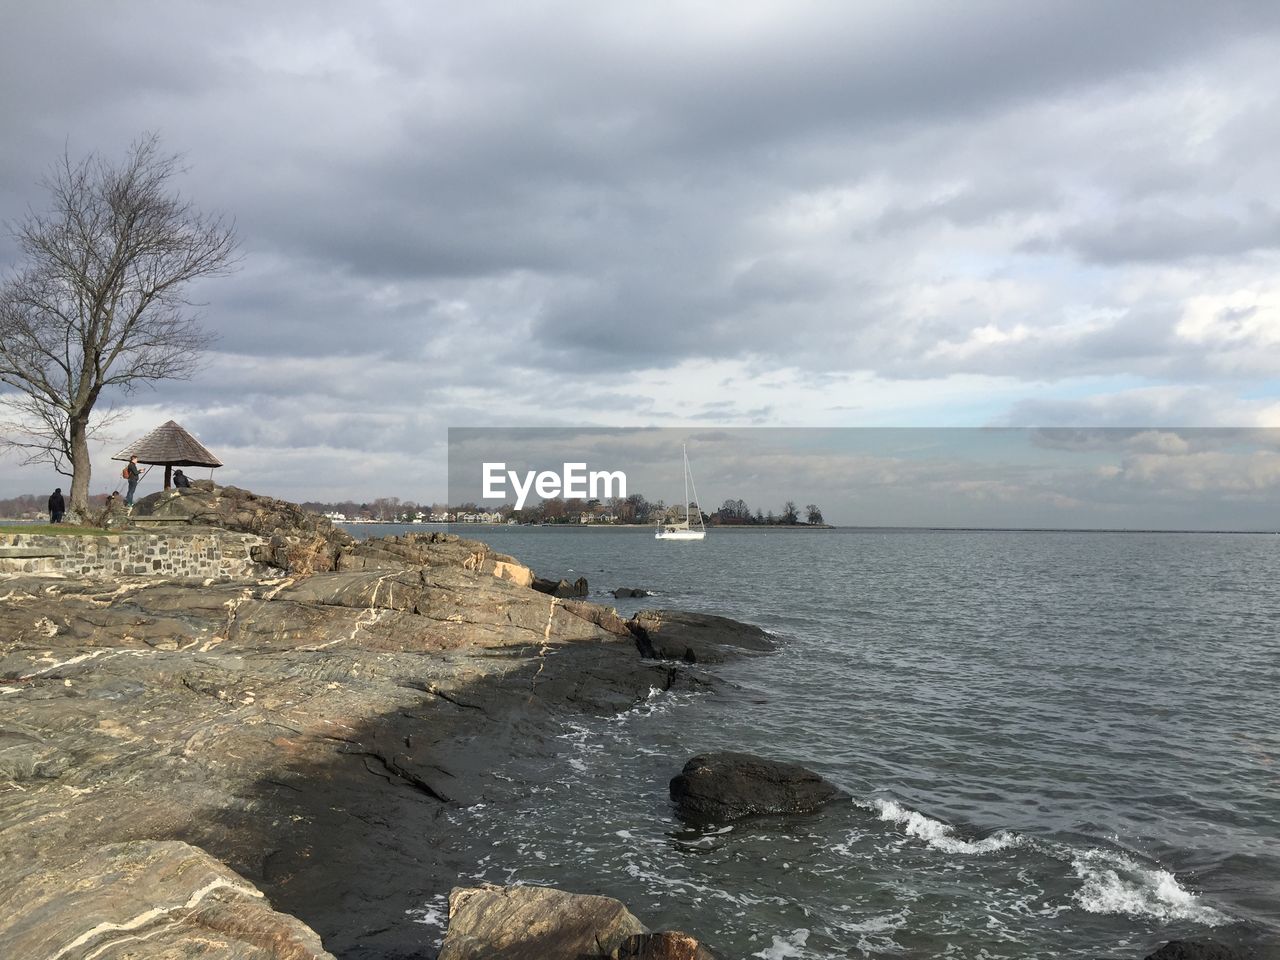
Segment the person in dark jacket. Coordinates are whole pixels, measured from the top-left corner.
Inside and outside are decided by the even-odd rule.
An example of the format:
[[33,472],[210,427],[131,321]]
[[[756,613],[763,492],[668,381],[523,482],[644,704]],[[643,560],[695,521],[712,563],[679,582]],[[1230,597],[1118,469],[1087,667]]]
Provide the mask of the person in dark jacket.
[[176,469],[173,474],[173,483],[176,488],[182,489],[191,487],[191,482],[181,469]]
[[62,523],[65,512],[65,501],[59,486],[51,495],[48,500],[48,508],[50,515],[50,522],[54,524]]
[[127,492],[125,498],[125,503],[126,507],[131,509],[133,505],[135,492],[139,481],[140,475],[137,455],[130,458],[125,474],[128,484]]

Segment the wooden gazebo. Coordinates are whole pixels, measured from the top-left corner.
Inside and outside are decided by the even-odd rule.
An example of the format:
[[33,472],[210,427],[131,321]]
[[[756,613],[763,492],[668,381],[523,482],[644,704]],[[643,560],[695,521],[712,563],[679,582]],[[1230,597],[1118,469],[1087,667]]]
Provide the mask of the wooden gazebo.
[[165,466],[164,489],[169,489],[172,484],[172,468],[176,466],[192,466],[216,468],[224,465],[214,455],[174,420],[170,420],[115,455],[112,460],[128,461],[136,455],[140,463]]

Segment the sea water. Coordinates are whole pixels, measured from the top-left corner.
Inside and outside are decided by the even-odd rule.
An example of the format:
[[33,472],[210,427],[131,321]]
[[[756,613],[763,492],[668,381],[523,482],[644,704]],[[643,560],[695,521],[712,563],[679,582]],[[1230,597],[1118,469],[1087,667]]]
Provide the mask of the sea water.
[[[476,867],[468,879],[545,884],[618,897],[652,928],[682,928],[732,956],[772,958],[902,957],[1140,957],[1165,938],[1215,936],[1280,941],[1280,637],[1280,537],[1263,535],[1035,532],[712,530],[704,543],[656,542],[648,529],[484,528],[473,534],[551,577],[588,577],[593,598],[629,613],[646,606],[715,612],[761,625],[783,639],[780,653],[716,668],[726,687],[714,696],[658,693],[620,717],[567,721],[555,770],[523,797],[454,813],[453,854]],[[689,756],[723,748],[806,764],[847,790],[854,799],[813,816],[751,820],[704,831],[689,830],[674,817],[666,786]],[[446,911],[442,900],[424,904],[418,919],[438,938]],[[614,601],[607,591],[624,586],[651,590],[649,599]]]

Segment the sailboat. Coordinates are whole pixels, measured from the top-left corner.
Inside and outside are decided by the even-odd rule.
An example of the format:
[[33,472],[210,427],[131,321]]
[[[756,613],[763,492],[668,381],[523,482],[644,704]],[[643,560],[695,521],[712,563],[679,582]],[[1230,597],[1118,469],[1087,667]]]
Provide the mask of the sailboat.
[[[705,529],[687,454],[687,447],[682,445],[685,488],[686,520],[660,524],[655,534],[655,540],[677,540],[688,541],[703,540],[707,534]],[[692,524],[694,508],[697,512],[697,530]],[[691,487],[693,491],[692,508],[690,504],[690,491]]]

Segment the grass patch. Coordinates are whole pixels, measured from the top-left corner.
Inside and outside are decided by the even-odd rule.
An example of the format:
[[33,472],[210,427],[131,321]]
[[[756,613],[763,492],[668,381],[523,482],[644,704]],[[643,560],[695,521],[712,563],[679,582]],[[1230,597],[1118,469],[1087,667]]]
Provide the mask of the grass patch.
[[125,532],[120,530],[110,530],[96,527],[78,526],[70,524],[42,524],[0,523],[0,534],[45,534],[75,536],[100,536],[115,535]]

